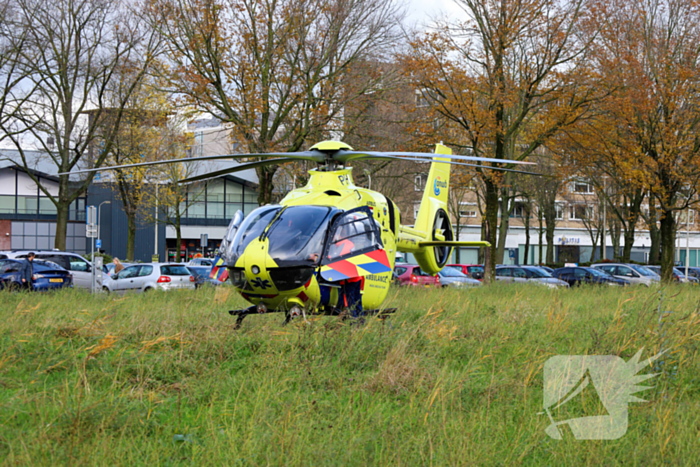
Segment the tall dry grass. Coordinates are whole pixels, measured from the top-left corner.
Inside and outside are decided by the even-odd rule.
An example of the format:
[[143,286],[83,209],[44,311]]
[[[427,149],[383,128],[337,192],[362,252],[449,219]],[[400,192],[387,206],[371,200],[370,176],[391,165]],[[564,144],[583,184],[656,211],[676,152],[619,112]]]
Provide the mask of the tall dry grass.
[[[474,290],[393,289],[387,304],[400,310],[387,320],[370,319],[363,326],[324,317],[282,327],[282,315],[251,316],[237,332],[227,310],[245,305],[230,289],[94,297],[76,290],[53,294],[0,294],[0,462],[6,465],[638,465],[698,465],[700,446],[699,290],[692,288],[638,289],[589,288],[566,290],[497,285]],[[650,402],[631,405],[628,434],[616,441],[552,441],[543,431],[550,421],[542,414],[542,371],[545,361],[553,355],[612,354],[628,359],[642,346],[646,357],[665,349],[668,353],[648,370],[660,373],[643,396]]]

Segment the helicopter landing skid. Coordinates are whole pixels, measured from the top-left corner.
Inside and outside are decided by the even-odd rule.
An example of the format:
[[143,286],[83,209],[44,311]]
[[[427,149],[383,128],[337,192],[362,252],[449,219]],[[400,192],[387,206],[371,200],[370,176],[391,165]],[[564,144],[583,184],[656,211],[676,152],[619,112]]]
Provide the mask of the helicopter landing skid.
[[[233,329],[239,329],[244,318],[249,315],[259,314],[257,307],[254,305],[245,309],[237,310],[230,310],[228,314],[238,317]],[[314,315],[337,316],[344,320],[350,317],[347,311],[336,307],[331,307],[311,314]],[[397,308],[389,308],[385,309],[363,310],[363,317],[366,317],[376,315],[378,319],[384,319],[397,311]],[[283,324],[286,325],[292,320],[292,315],[288,312],[286,312],[285,320]],[[282,310],[278,311],[277,310],[271,312],[282,312]]]

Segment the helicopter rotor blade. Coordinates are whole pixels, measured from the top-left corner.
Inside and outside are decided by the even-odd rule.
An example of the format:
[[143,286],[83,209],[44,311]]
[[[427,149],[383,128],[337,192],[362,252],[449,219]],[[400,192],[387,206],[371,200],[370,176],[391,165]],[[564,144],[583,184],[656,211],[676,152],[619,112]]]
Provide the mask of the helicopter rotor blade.
[[277,159],[273,159],[253,162],[239,165],[239,166],[229,168],[194,176],[179,180],[178,183],[187,183],[209,179],[228,174],[263,166],[286,163],[295,161],[299,158],[279,158]]
[[[333,156],[334,159],[342,163],[345,163],[353,160],[371,158],[387,158],[387,156],[408,157],[435,157],[437,154],[414,152],[392,152],[358,151],[338,150]],[[504,164],[523,165],[537,165],[533,162],[502,159],[490,158],[474,156],[458,155],[450,155],[441,154],[437,155],[441,158],[460,160],[470,162],[487,162]]]
[[295,153],[285,152],[258,153],[242,154],[235,154],[208,156],[163,160],[104,167],[67,172],[62,172],[57,175],[71,174],[70,175],[128,168],[150,166],[186,162],[192,162],[229,159],[235,160],[236,159],[252,157],[281,157],[299,160],[308,160],[320,163],[326,161],[326,155],[319,151],[311,150],[312,151],[293,152]]
[[[463,163],[464,162],[446,161],[437,160],[437,162],[455,165],[506,172],[517,173],[527,175],[542,176],[547,177],[549,175],[512,169],[503,167],[498,167],[483,165]],[[362,157],[355,158],[352,160],[365,160],[369,159],[390,160],[402,160],[412,162],[433,162],[433,158],[435,155],[424,154],[421,156],[405,156],[401,157],[397,156],[391,156],[387,155]],[[441,153],[439,157],[443,156]]]

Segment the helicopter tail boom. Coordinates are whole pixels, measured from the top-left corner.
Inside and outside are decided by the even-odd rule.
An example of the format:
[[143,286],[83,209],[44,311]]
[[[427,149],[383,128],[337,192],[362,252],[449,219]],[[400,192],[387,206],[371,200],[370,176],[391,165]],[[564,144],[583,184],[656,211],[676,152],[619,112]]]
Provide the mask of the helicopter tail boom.
[[426,183],[420,207],[416,218],[414,227],[401,226],[398,235],[398,251],[412,253],[423,270],[429,274],[434,274],[441,270],[449,259],[453,246],[457,246],[453,241],[451,222],[447,210],[450,170],[449,158],[438,156],[443,155],[449,156],[453,153],[448,147],[438,144],[435,152]]

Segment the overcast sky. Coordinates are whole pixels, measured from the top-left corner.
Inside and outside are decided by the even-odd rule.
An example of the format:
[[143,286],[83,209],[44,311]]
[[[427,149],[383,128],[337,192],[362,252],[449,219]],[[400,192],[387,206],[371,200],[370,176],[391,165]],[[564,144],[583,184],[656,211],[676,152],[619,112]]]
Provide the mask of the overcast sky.
[[419,25],[431,22],[431,19],[438,18],[447,14],[451,19],[464,16],[463,10],[456,4],[454,0],[404,0],[407,4],[407,21],[410,23],[415,23]]

